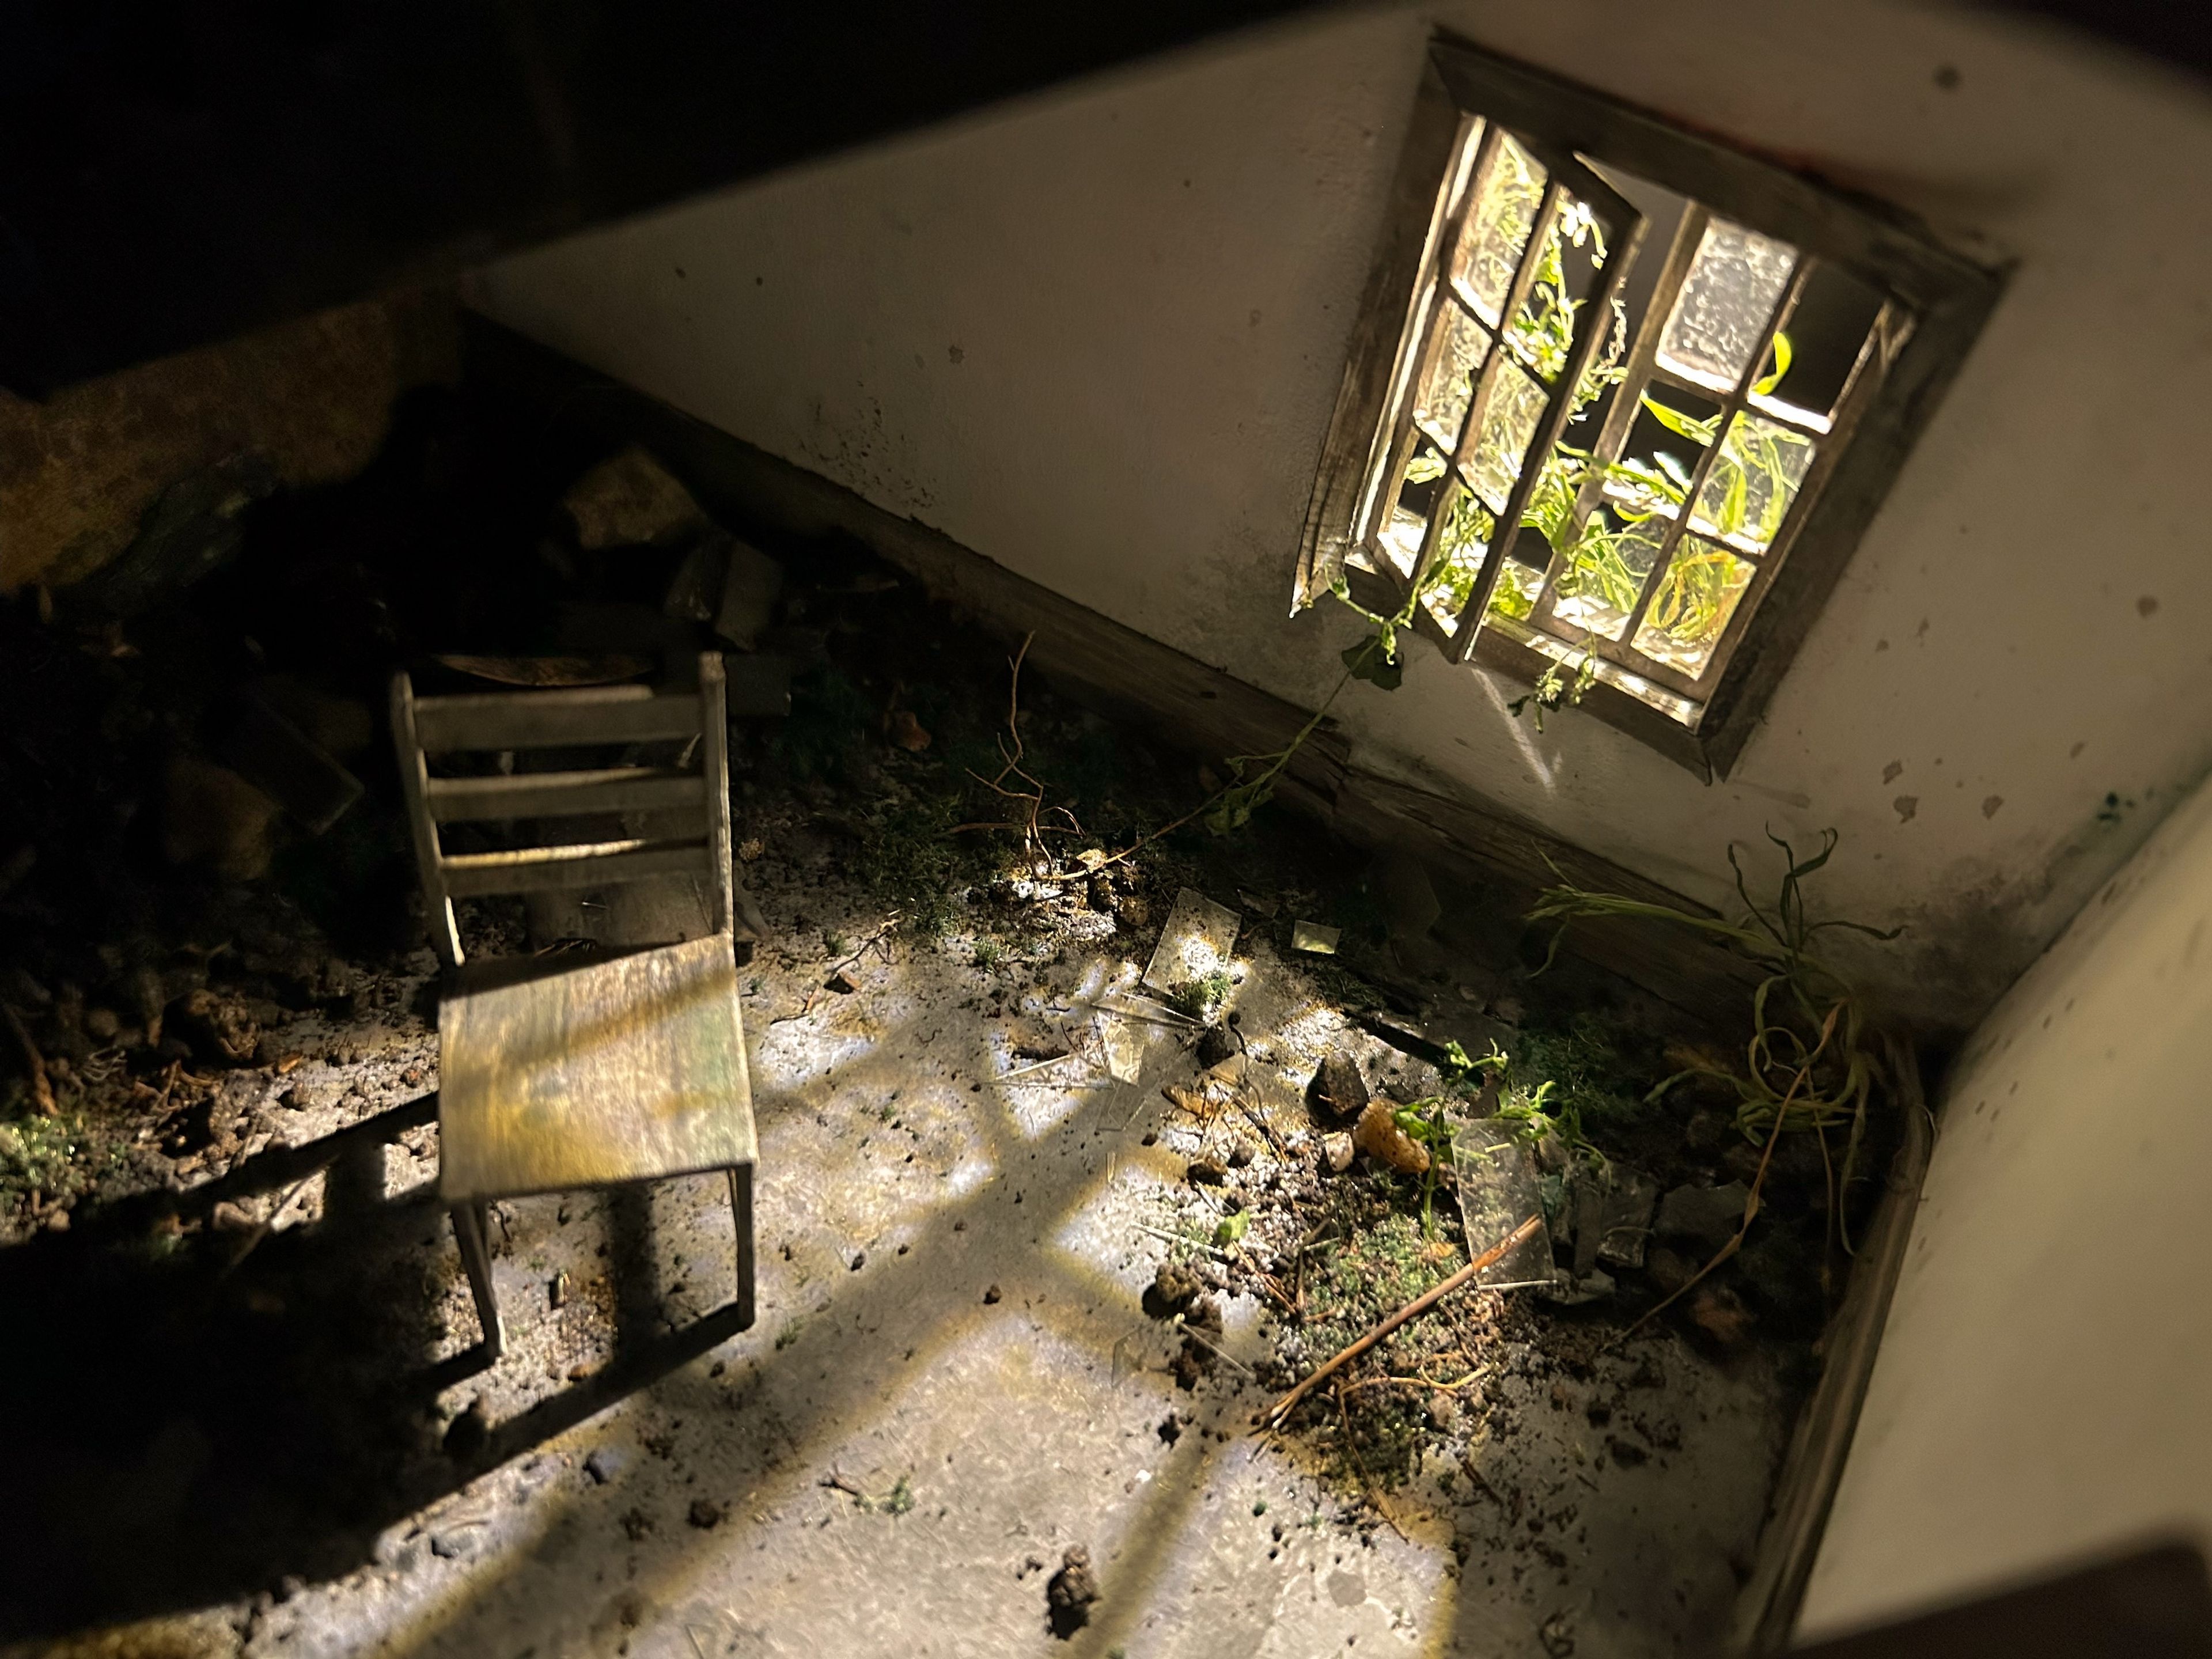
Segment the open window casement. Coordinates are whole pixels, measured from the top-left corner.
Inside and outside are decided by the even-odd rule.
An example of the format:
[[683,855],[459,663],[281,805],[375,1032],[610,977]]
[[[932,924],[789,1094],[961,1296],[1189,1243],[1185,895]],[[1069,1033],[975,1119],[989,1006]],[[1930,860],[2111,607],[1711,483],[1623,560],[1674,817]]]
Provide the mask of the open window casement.
[[1900,460],[1908,438],[1994,299],[1995,280],[1864,207],[1789,173],[1469,48],[1438,41],[1417,105],[1385,236],[1308,517],[1297,602],[1308,605],[1332,588],[1378,615],[1404,615],[1450,657],[1534,680],[1571,674],[1589,710],[1711,775],[1730,763]]

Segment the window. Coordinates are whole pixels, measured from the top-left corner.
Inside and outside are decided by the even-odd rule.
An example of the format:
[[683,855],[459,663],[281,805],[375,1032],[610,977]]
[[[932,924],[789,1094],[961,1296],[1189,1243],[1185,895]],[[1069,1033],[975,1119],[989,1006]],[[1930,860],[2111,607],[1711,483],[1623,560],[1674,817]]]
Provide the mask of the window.
[[1402,612],[1449,656],[1579,694],[1579,705],[1711,775],[1726,774],[1938,393],[1994,302],[1996,277],[1940,249],[1895,215],[1591,94],[1453,42],[1433,45],[1371,286],[1308,515],[1297,600],[1304,605],[1332,589],[1383,615]]

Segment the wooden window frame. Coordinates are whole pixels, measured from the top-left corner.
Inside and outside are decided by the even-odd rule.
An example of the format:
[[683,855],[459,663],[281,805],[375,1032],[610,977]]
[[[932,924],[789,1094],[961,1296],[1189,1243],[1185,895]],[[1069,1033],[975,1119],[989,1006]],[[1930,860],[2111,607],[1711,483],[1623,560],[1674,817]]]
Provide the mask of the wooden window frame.
[[[1445,179],[1473,118],[1509,132],[1545,160],[1608,163],[1690,199],[1674,249],[1646,249],[1678,280],[1706,216],[1725,218],[1844,269],[1887,300],[1869,354],[1888,359],[1873,375],[1855,370],[1796,501],[1715,647],[1710,688],[1700,703],[1683,695],[1685,682],[1601,660],[1578,707],[1711,780],[1727,775],[2002,290],[2002,276],[1943,249],[1905,215],[1547,74],[1440,34],[1432,40],[1303,530],[1296,603],[1309,605],[1343,580],[1352,599],[1376,612],[1395,612],[1436,557],[1432,527],[1408,584],[1384,564],[1372,573],[1346,562],[1360,541],[1368,488],[1384,449],[1404,442],[1427,292],[1471,179]],[[1531,683],[1556,664],[1568,672],[1583,654],[1541,630],[1486,614],[1510,534],[1501,528],[1457,627],[1447,629],[1423,605],[1413,625],[1452,657]],[[1680,515],[1684,522],[1734,411],[1745,406],[1763,348],[1731,393]],[[1628,349],[1649,356],[1664,319],[1656,301]],[[1767,325],[1778,327],[1809,267],[1802,258]],[[1516,283],[1516,302],[1543,231],[1540,215]],[[1516,529],[1532,468],[1499,523]],[[1633,398],[1620,398],[1607,428],[1632,416]],[[1577,376],[1589,343],[1578,336],[1573,358]],[[1608,259],[1608,281],[1631,263]]]

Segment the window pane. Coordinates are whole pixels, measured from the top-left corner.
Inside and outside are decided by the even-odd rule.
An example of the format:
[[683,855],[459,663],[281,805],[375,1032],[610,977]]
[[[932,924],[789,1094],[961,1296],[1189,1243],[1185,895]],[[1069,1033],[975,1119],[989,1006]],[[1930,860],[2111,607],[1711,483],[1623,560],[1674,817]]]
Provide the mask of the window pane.
[[1577,314],[1595,295],[1607,253],[1607,229],[1585,203],[1567,196],[1544,240],[1529,291],[1506,334],[1517,353],[1547,380],[1556,380],[1565,369],[1571,354]]
[[1686,502],[1689,484],[1718,424],[1721,404],[1655,380],[1639,393],[1638,407],[1616,462],[1607,470],[1606,495],[1636,514],[1656,512],[1674,517]]
[[1446,453],[1455,449],[1473,392],[1474,380],[1491,344],[1491,336],[1455,303],[1446,301],[1432,341],[1429,362],[1414,407],[1414,419]]
[[1717,218],[1707,225],[1684,287],[1667,322],[1659,349],[1660,361],[1669,369],[1717,392],[1732,391],[1763,340],[1765,328],[1796,264],[1795,248]]
[[1747,411],[1736,416],[1700,492],[1692,520],[1692,526],[1750,551],[1762,551],[1771,545],[1813,459],[1815,446],[1810,438]]
[[1717,642],[1752,577],[1755,567],[1722,547],[1698,538],[1686,536],[1677,547],[1668,568],[1657,586],[1634,641],[1635,647],[1654,659],[1692,677],[1704,673]]
[[1841,267],[1823,260],[1814,262],[1781,337],[1786,347],[1781,358],[1771,349],[1753,389],[1753,404],[1826,431],[1837,404],[1881,312],[1883,297]]
[[1565,628],[1618,642],[1655,564],[1668,527],[1668,520],[1656,516],[1632,518],[1609,507],[1594,514],[1562,567],[1553,616]]
[[1509,557],[1503,563],[1487,608],[1490,614],[1522,622],[1532,613],[1543,586],[1545,570]]
[[1425,531],[1430,511],[1434,505],[1446,470],[1444,459],[1434,445],[1419,438],[1412,447],[1398,477],[1390,508],[1377,534],[1384,554],[1401,575],[1410,578],[1416,564]]
[[1498,326],[1511,282],[1541,202],[1549,174],[1510,134],[1499,133],[1498,143],[1486,166],[1460,236],[1452,269],[1453,282],[1462,295],[1491,327]]
[[1438,531],[1437,557],[1424,601],[1434,618],[1448,629],[1453,627],[1466,605],[1481,569],[1495,527],[1494,516],[1455,482],[1450,487],[1451,498]]
[[1493,512],[1504,512],[1518,480],[1545,408],[1547,392],[1536,381],[1502,356],[1493,358],[1488,374],[1491,389],[1467,470],[1468,482]]

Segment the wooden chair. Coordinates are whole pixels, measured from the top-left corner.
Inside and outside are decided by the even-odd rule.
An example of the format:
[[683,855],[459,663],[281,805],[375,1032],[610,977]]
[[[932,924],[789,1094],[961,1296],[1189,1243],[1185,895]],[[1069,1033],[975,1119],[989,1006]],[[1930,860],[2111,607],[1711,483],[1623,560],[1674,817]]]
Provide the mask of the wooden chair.
[[[392,683],[392,723],[434,948],[448,973],[440,1007],[441,1196],[449,1208],[490,1358],[505,1348],[488,1249],[489,1206],[494,1200],[727,1170],[736,1235],[736,1305],[742,1327],[753,1322],[752,1168],[757,1153],[732,948],[732,894],[722,658],[706,654],[696,690],[659,692],[636,685],[417,698],[404,672]],[[632,882],[691,884],[709,925],[702,935],[629,950],[583,949],[465,963],[453,901],[486,895],[580,893]],[[441,825],[509,825],[504,848],[447,852]],[[597,750],[559,763],[571,769],[526,769],[517,763],[561,750]],[[434,774],[431,757],[482,757],[443,766]]]

